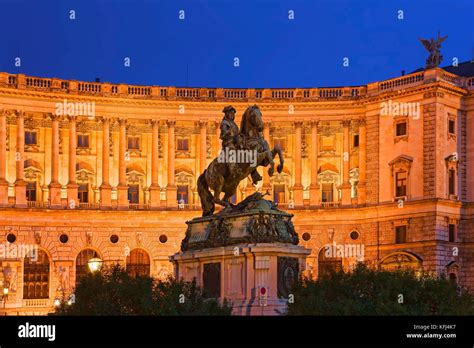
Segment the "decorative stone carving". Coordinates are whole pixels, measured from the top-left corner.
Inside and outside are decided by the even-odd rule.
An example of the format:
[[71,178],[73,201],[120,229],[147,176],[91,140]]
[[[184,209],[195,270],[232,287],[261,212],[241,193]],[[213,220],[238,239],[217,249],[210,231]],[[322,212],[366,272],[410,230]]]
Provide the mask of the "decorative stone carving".
[[38,245],[42,244],[41,243],[42,234],[41,231],[35,231],[34,237],[35,241],[36,244]]

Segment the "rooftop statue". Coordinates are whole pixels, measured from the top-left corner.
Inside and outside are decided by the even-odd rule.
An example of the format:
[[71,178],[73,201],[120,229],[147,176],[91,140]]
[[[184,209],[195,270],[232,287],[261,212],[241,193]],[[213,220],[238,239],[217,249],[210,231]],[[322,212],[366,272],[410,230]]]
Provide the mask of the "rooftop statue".
[[[233,208],[230,199],[235,193],[240,181],[250,176],[254,185],[262,179],[257,170],[258,166],[269,167],[268,172],[269,176],[274,175],[274,158],[278,154],[280,162],[276,169],[278,173],[282,173],[284,161],[281,149],[276,145],[271,151],[267,142],[262,136],[263,126],[262,116],[258,106],[254,105],[248,107],[243,115],[240,128],[235,124],[234,119],[236,110],[232,106],[228,106],[222,110],[225,114],[221,126],[220,138],[222,142],[222,153],[212,161],[204,172],[199,176],[197,185],[204,217],[214,213],[216,203],[227,208]],[[224,197],[220,197],[223,191]],[[213,195],[210,189],[214,191]]]
[[432,38],[430,40],[426,39],[419,39],[419,40],[430,54],[426,61],[426,67],[427,69],[439,66],[441,62],[443,57],[440,53],[441,43],[446,40],[448,36],[442,37],[441,38],[440,33],[438,30],[438,37],[436,40]]

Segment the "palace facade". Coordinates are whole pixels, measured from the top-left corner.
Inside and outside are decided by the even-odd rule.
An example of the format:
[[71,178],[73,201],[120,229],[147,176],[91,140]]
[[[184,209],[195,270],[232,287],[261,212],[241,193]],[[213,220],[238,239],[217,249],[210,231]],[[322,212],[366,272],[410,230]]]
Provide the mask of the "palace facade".
[[406,267],[443,273],[453,281],[474,289],[474,90],[473,63],[463,63],[456,69],[432,68],[392,79],[355,87],[275,89],[184,88],[83,82],[0,73],[0,288],[4,290],[0,311],[5,314],[43,314],[52,309],[57,298],[72,291],[77,281],[88,269],[88,261],[95,257],[108,264],[117,262],[126,266],[129,272],[164,277],[174,271],[168,257],[178,251],[186,230],[186,221],[202,214],[196,188],[197,177],[220,151],[219,127],[224,106],[231,105],[237,109],[237,123],[247,105],[258,104],[265,120],[264,136],[271,146],[280,145],[286,158],[283,172],[272,177],[260,169],[263,179],[257,188],[244,181],[233,199],[236,203],[256,190],[267,191],[279,206],[294,214],[293,220],[302,245],[312,249],[305,271],[308,276],[317,277],[330,269],[349,268],[358,260],[386,269]]

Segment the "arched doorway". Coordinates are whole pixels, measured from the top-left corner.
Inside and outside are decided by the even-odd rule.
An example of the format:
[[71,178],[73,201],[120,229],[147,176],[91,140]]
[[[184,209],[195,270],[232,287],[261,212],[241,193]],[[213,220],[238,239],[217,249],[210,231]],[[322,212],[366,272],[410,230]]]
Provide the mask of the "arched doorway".
[[77,255],[76,260],[76,285],[79,283],[80,279],[90,272],[88,265],[88,261],[93,258],[100,258],[99,254],[94,250],[92,249],[84,249]]
[[49,298],[49,286],[50,264],[48,255],[43,250],[37,250],[37,254],[30,254],[24,258],[24,278],[23,299],[42,299]]
[[342,263],[342,257],[338,257],[337,253],[335,249],[337,249],[331,245],[327,245],[321,249],[318,255],[318,277],[324,277],[329,275],[333,272],[338,272],[343,270]]
[[145,250],[136,248],[138,249],[133,249],[127,257],[126,262],[126,269],[128,274],[133,277],[140,276],[146,276],[150,275],[150,259],[148,254]]

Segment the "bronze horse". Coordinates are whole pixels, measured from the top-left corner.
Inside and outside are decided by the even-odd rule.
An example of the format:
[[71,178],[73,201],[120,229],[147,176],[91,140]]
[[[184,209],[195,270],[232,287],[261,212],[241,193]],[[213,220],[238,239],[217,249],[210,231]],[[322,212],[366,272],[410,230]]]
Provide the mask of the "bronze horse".
[[[267,142],[261,134],[263,127],[262,115],[258,106],[254,105],[248,107],[244,113],[241,122],[239,135],[235,142],[238,149],[245,150],[256,151],[256,165],[252,166],[252,163],[224,163],[216,158],[211,162],[206,170],[199,176],[197,186],[203,212],[202,216],[208,216],[214,213],[216,203],[225,207],[231,206],[230,199],[235,193],[238,185],[241,181],[247,177],[259,166],[269,166],[268,173],[271,177],[274,172],[274,158],[278,154],[280,163],[277,167],[277,172],[282,173],[284,161],[280,146],[275,146],[271,151]],[[220,197],[222,192],[225,194],[222,200]],[[210,189],[214,190],[214,194],[211,193]]]

